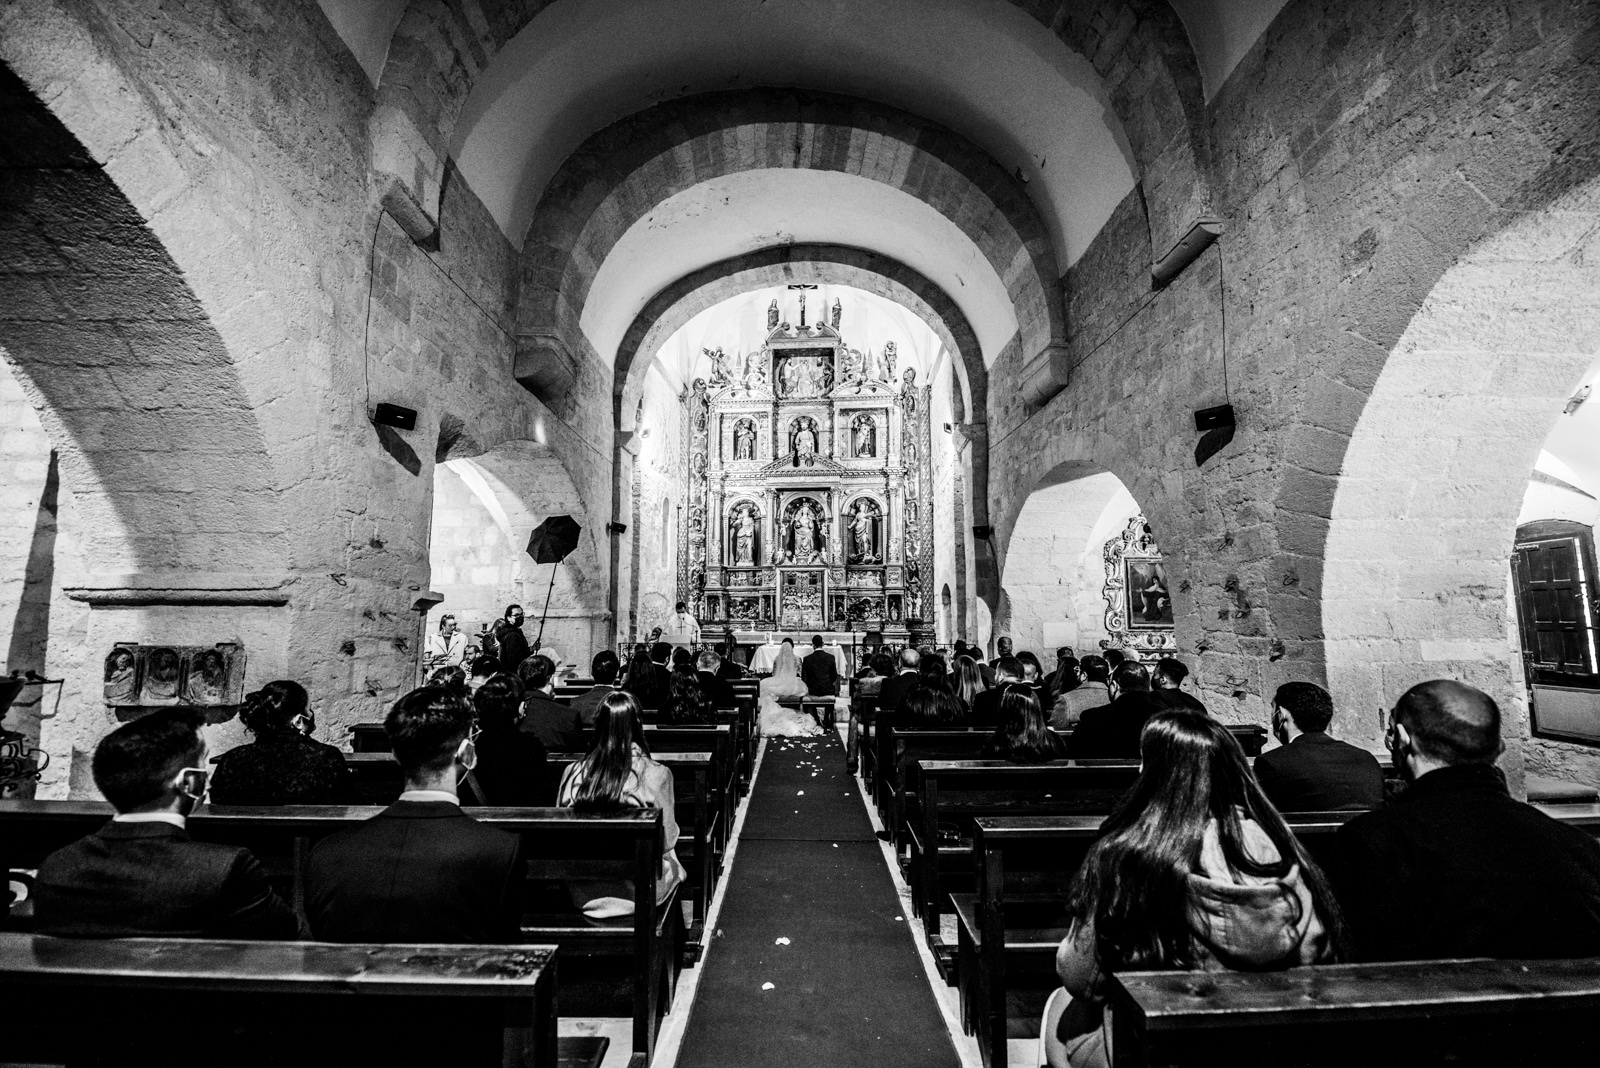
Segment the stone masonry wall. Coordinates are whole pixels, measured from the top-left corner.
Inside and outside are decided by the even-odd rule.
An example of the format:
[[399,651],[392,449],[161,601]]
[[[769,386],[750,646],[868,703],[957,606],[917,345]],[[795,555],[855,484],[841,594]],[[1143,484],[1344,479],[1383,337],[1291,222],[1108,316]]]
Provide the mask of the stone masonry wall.
[[[1477,242],[1584,181],[1600,168],[1592,118],[1597,100],[1596,11],[1566,4],[1387,3],[1369,1],[1338,5],[1291,3],[1237,69],[1209,109],[1217,155],[1213,187],[1228,233],[1165,290],[1153,293],[1137,269],[1149,252],[1121,211],[1067,280],[1074,321],[1069,389],[1032,417],[991,404],[992,500],[1002,539],[1015,522],[1033,477],[1061,461],[1087,462],[1118,474],[1141,504],[1170,556],[1181,651],[1194,664],[1207,701],[1225,717],[1265,720],[1265,695],[1286,678],[1324,678],[1322,559],[1345,449],[1386,359],[1442,273]],[[1235,443],[1197,470],[1191,410],[1228,399],[1241,423]],[[1376,721],[1362,694],[1336,688],[1336,732],[1373,745]],[[1509,552],[1511,531],[1478,530],[1472,552]],[[1514,714],[1517,701],[1503,672],[1482,679]],[[1414,427],[1414,438],[1455,435],[1448,415]],[[1470,501],[1474,473],[1460,466],[1439,470]],[[1134,269],[1088,274],[1089,262],[1130,262]],[[1526,425],[1515,433],[1540,441],[1548,426]],[[1429,670],[1463,671],[1468,665],[1450,659]],[[1439,603],[1456,612],[1453,595],[1441,590]],[[1221,358],[1226,312],[1227,382]],[[1503,389],[1524,388],[1513,371]]]

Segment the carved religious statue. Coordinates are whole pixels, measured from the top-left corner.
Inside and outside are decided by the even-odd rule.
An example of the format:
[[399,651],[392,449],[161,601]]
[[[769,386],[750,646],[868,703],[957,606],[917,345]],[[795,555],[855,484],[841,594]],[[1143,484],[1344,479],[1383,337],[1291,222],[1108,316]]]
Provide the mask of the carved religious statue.
[[840,301],[837,297],[832,305],[831,314],[831,326],[835,331],[839,330],[842,317],[842,306]]
[[794,422],[791,437],[791,454],[795,463],[811,459],[817,453],[818,443],[815,422],[807,416]]
[[753,566],[755,562],[755,551],[756,523],[752,508],[747,505],[738,509],[732,521],[732,530],[733,564],[737,566]]
[[853,510],[851,526],[850,563],[873,563],[877,562],[874,516],[866,502],[857,502]]
[[809,503],[803,503],[795,514],[792,526],[793,543],[792,558],[795,563],[813,563],[820,557],[820,545],[817,516]]
[[734,459],[739,460],[753,460],[755,456],[756,433],[753,425],[749,419],[741,419],[736,423],[734,431]]
[[779,309],[778,302],[775,297],[769,305],[767,313],[767,327],[770,332],[778,326],[780,314]]
[[715,349],[703,348],[704,355],[711,361],[712,369],[709,384],[713,389],[728,385],[732,379],[729,367],[729,358],[721,347]]
[[859,458],[868,458],[876,456],[876,423],[869,414],[860,414],[852,422],[853,441],[852,446],[852,455]]

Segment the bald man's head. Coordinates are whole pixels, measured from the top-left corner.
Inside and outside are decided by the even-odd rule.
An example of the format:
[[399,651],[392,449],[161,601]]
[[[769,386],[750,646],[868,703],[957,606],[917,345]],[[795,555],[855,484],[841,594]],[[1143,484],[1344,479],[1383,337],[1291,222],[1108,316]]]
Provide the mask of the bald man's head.
[[1500,710],[1491,697],[1472,686],[1452,680],[1434,680],[1414,686],[1403,695],[1395,706],[1394,717],[1397,724],[1404,726],[1423,755],[1449,765],[1493,764],[1503,750],[1500,728]]

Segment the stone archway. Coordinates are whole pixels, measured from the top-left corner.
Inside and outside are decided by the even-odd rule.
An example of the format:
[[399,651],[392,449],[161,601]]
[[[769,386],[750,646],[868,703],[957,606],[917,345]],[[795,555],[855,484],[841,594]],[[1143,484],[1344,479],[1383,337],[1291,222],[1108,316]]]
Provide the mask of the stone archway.
[[[530,642],[535,635],[548,591],[550,610],[544,633],[546,645],[554,645],[565,661],[585,670],[594,653],[609,646],[606,542],[595,526],[605,519],[583,509],[574,480],[552,448],[534,441],[514,440],[480,452],[476,447],[460,449],[442,462],[436,478],[435,538],[459,511],[465,529],[460,539],[434,548],[433,563],[444,583],[434,588],[447,595],[430,616],[435,621],[440,611],[464,610],[474,624],[498,618],[507,603],[522,603],[528,617]],[[571,515],[581,527],[578,549],[558,565],[536,564],[525,552],[529,534],[543,519],[560,514]],[[452,605],[451,592],[472,602]]]
[[897,110],[839,96],[763,89],[698,96],[663,104],[627,118],[591,137],[556,173],[535,211],[523,249],[523,281],[518,312],[518,378],[538,394],[552,372],[579,366],[591,342],[582,325],[591,288],[610,254],[629,231],[672,197],[720,178],[760,171],[832,172],[887,186],[930,208],[970,241],[1005,294],[1025,368],[1024,391],[1037,401],[1065,382],[1061,359],[1066,329],[1057,266],[1043,222],[1019,182],[976,147],[937,125]]
[[883,255],[866,250],[829,245],[788,245],[764,249],[692,272],[657,294],[636,317],[616,353],[619,432],[629,433],[648,366],[662,344],[695,315],[725,299],[753,289],[799,281],[849,285],[895,301],[917,314],[956,356],[953,407],[959,422],[983,422],[986,410],[988,377],[978,340],[959,305],[923,275]]
[[1538,452],[1569,395],[1600,346],[1600,182],[1595,180],[1481,242],[1439,277],[1391,351],[1351,433],[1332,497],[1321,586],[1321,614],[1327,675],[1344,737],[1371,745],[1381,737],[1380,714],[1412,683],[1436,677],[1459,677],[1491,693],[1508,715],[1508,737],[1521,736],[1526,704],[1507,619],[1508,565],[1519,511]]
[[1140,507],[1125,485],[1113,474],[1081,462],[1067,462],[1056,467],[1040,479],[1020,509],[1008,541],[1001,583],[1006,625],[1017,649],[1030,649],[1043,656],[1061,645],[1071,645],[1081,653],[1097,651],[1109,636],[1105,630],[1104,569],[1101,558],[1105,542],[1118,534]]

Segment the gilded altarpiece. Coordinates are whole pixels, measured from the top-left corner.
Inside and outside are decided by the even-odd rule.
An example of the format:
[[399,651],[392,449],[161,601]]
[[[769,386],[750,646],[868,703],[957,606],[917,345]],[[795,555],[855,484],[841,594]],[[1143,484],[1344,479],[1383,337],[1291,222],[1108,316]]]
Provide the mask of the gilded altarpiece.
[[877,631],[894,641],[916,632],[931,595],[933,549],[927,394],[911,368],[899,370],[893,341],[877,352],[852,349],[838,331],[842,309],[836,300],[828,315],[808,324],[803,292],[792,324],[774,300],[767,312],[766,338],[760,349],[742,356],[707,349],[712,372],[684,393],[689,485],[679,576],[680,589],[705,627],[746,632]]

